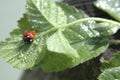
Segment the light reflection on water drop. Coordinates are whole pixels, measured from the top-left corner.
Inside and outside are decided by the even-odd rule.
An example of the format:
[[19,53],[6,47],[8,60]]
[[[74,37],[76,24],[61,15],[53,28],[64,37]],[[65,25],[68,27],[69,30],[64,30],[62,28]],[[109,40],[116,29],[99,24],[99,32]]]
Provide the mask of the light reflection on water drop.
[[69,17],[71,21],[73,21],[77,19],[72,15],[69,16]]
[[119,7],[119,3],[115,3],[115,7]]

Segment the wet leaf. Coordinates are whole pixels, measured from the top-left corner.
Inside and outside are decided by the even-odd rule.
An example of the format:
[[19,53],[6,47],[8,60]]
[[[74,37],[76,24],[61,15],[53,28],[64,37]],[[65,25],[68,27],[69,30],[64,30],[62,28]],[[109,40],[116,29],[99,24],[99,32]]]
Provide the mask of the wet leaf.
[[117,52],[115,56],[109,61],[105,61],[102,65],[101,70],[102,70],[102,74],[97,78],[100,80],[120,80],[120,75],[119,77],[120,73],[120,52]]
[[106,12],[114,18],[119,21],[120,21],[120,14],[119,16],[120,12],[120,0],[98,0],[95,2],[95,6]]
[[[69,68],[71,68],[77,65],[95,57],[96,57],[102,53],[107,48],[109,44],[107,40],[109,36],[116,32],[119,27],[118,22],[117,24],[112,21],[111,21],[106,25],[100,24],[98,25],[94,20],[90,20],[86,14],[82,11],[79,11],[72,7],[62,3],[47,1],[49,0],[27,0],[26,9],[26,11],[23,16],[18,22],[18,29],[13,30],[11,33],[11,37],[6,39],[6,41],[2,42],[0,42],[0,56],[4,58],[16,68],[25,69],[37,68],[41,67],[44,71],[60,71]],[[36,33],[36,36],[33,42],[34,43],[28,44],[24,43],[23,39],[22,41],[23,32],[28,30],[33,31],[33,29]],[[104,31],[101,31],[99,27],[103,27]],[[84,21],[84,18],[88,18],[86,19]],[[101,21],[101,22],[105,22],[106,20],[105,21]]]

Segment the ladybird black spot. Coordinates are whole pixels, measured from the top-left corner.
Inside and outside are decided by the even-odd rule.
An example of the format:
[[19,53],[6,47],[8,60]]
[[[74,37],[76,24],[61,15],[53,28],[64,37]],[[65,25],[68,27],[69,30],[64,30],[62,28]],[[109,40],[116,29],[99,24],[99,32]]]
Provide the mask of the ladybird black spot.
[[33,39],[29,37],[31,36],[26,36],[24,39],[24,42],[27,44],[29,44],[33,42]]

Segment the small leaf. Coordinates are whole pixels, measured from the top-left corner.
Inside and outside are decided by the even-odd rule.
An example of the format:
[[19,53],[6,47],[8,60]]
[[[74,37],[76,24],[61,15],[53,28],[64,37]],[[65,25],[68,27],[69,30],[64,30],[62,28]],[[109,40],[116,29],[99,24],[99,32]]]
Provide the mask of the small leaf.
[[120,52],[116,53],[116,55],[111,59],[113,60],[107,61],[105,61],[102,65],[101,69],[103,70],[111,68],[118,67],[120,66]]
[[119,21],[120,21],[120,0],[98,0],[95,2],[95,6],[106,12],[114,18]]
[[97,78],[100,80],[120,80],[120,75],[119,77],[120,73],[120,52],[117,52],[115,56],[109,61],[105,61],[102,65],[101,70],[102,70],[102,74]]
[[100,80],[120,80],[120,67],[118,67],[114,68],[108,69],[104,71],[103,72],[98,78]]

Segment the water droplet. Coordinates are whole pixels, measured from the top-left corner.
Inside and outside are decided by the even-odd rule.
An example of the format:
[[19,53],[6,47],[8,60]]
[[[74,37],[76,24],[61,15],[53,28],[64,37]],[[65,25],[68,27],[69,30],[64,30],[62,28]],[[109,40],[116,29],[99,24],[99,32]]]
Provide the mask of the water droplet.
[[44,6],[48,6],[47,1],[44,5]]
[[111,68],[109,71],[112,72]]
[[119,70],[114,70],[117,72],[119,72]]
[[119,3],[115,3],[115,7],[118,7],[119,5]]
[[36,20],[32,20],[32,22],[34,22],[38,23],[38,21]]
[[76,20],[76,18],[72,15],[71,15],[68,17],[72,20]]
[[39,9],[40,6],[40,2],[37,0],[36,5]]
[[77,36],[80,37],[82,39],[84,39],[84,37],[80,35]]

